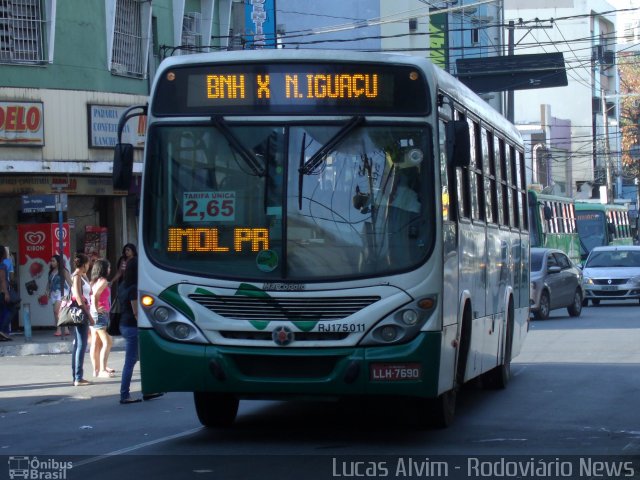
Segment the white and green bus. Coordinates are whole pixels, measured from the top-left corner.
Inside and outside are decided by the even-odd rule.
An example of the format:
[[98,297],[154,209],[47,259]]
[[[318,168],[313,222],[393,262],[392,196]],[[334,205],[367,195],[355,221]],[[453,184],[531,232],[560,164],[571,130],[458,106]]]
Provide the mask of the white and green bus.
[[[148,129],[144,158],[139,247],[139,339],[143,392],[193,391],[198,418],[205,426],[228,426],[235,420],[240,399],[402,397],[415,408],[415,423],[447,426],[453,419],[457,388],[480,375],[489,384],[503,388],[509,380],[511,359],[519,353],[529,326],[529,233],[522,139],[515,127],[455,79],[422,58],[371,53],[288,50],[263,50],[182,56],[165,60],[157,71],[148,107],[132,108],[122,119],[146,112]],[[132,147],[118,144],[114,158],[114,184],[118,189],[130,185]]]
[[627,204],[605,204],[595,201],[575,200],[577,230],[580,238],[582,261],[586,258],[593,248],[597,246],[620,245],[632,245],[633,241],[631,224],[629,219],[628,208]]
[[571,198],[545,194],[530,189],[528,193],[530,246],[558,249],[566,253],[571,260],[578,265],[581,263],[581,246],[576,224],[575,201]]

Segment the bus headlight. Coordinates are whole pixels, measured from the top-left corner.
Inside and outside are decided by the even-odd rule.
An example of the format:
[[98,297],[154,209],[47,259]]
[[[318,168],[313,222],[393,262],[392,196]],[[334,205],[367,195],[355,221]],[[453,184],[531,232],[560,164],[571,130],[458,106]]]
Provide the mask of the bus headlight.
[[147,299],[141,305],[142,309],[145,313],[155,332],[167,340],[194,343],[206,344],[210,343],[194,323],[176,308],[156,296],[140,292],[140,299]]
[[172,329],[176,338],[183,340],[187,339],[190,335],[192,330],[190,326],[186,324],[182,323],[176,323],[171,326]]
[[396,344],[410,341],[417,336],[420,330],[431,317],[436,310],[437,302],[437,298],[434,294],[413,301],[380,320],[363,338],[359,344],[363,346],[372,345],[379,345]]
[[397,329],[394,325],[386,325],[380,329],[380,336],[384,341],[391,342],[395,340],[398,334]]
[[404,323],[409,326],[413,326],[414,325],[418,322],[419,318],[418,313],[414,310],[408,309],[403,312],[401,318]]
[[154,310],[154,315],[155,319],[159,322],[164,323],[168,321],[170,317],[170,312],[168,308],[164,307],[159,307]]

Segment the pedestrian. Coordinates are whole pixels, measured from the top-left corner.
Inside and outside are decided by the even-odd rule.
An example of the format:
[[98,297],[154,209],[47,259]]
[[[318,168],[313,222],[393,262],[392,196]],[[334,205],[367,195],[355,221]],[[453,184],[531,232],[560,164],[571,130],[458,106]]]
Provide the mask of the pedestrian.
[[[65,267],[63,257],[58,254],[51,256],[49,264],[49,270],[47,286],[45,292],[53,309],[54,319],[54,324],[57,327],[54,335],[58,337],[63,335],[62,329],[57,326],[61,301],[63,296],[70,291],[72,282],[70,274]],[[69,336],[69,328],[65,326],[64,335]]]
[[123,277],[125,270],[127,262],[132,258],[137,257],[137,249],[135,245],[131,243],[127,243],[123,248],[122,253],[116,264],[117,266],[117,270],[114,276],[111,281],[112,286],[117,292],[118,283]]
[[10,250],[8,246],[4,246],[5,252],[5,257],[2,261],[5,265],[7,269],[8,279],[11,286],[15,279],[15,275],[14,264],[12,256]]
[[101,258],[95,261],[92,267],[91,274],[91,294],[90,309],[94,324],[90,327],[91,337],[91,341],[90,354],[94,377],[111,378],[115,376],[115,370],[106,366],[113,342],[112,338],[106,331],[107,327],[111,302],[111,293],[109,283],[107,279],[110,272],[110,264],[108,260]]
[[4,262],[6,255],[6,250],[4,246],[0,245],[0,341],[10,341],[13,339],[9,336],[10,330],[10,326],[9,324],[11,319],[10,315],[12,310],[9,288],[10,288],[9,277],[6,264]]
[[[123,279],[119,286],[118,297],[120,304],[121,311],[120,324],[120,332],[125,341],[125,361],[122,373],[120,393],[120,404],[138,403],[142,399],[130,397],[130,385],[134,367],[139,358],[138,351],[138,328],[137,324],[138,308],[138,289],[137,285],[138,277],[138,260],[135,255],[127,263]],[[149,400],[160,397],[164,393],[152,393],[143,395],[143,400]]]
[[138,403],[142,399],[130,397],[130,385],[134,367],[138,359],[138,328],[137,324],[138,306],[137,302],[138,296],[137,288],[138,274],[138,262],[136,257],[132,257],[126,264],[126,268],[118,289],[118,300],[120,304],[121,313],[119,329],[125,342],[125,361],[122,372],[120,392],[120,404]]
[[88,338],[89,326],[94,323],[91,314],[89,305],[91,294],[91,288],[87,273],[89,266],[89,259],[84,253],[76,253],[74,260],[74,265],[75,269],[72,277],[72,298],[83,310],[86,316],[87,320],[74,328],[74,339],[72,351],[72,370],[74,386],[84,386],[89,385],[92,383],[84,379],[84,361]]

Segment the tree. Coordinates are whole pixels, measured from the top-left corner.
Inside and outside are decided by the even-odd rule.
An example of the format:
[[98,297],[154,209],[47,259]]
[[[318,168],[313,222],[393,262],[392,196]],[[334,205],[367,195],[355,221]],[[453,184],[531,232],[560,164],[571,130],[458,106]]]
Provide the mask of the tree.
[[618,66],[620,78],[620,126],[622,138],[622,154],[623,174],[624,178],[640,178],[640,66],[638,54],[634,53],[619,55]]

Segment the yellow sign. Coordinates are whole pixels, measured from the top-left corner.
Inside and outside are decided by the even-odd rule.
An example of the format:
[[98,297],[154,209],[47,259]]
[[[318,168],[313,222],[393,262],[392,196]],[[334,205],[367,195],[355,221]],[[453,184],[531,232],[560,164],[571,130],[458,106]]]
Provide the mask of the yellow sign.
[[186,228],[170,227],[168,230],[168,242],[167,251],[172,252],[242,252],[245,250],[253,252],[257,252],[269,249],[269,232],[267,228],[233,228],[233,245],[223,245],[220,241],[219,228]]

